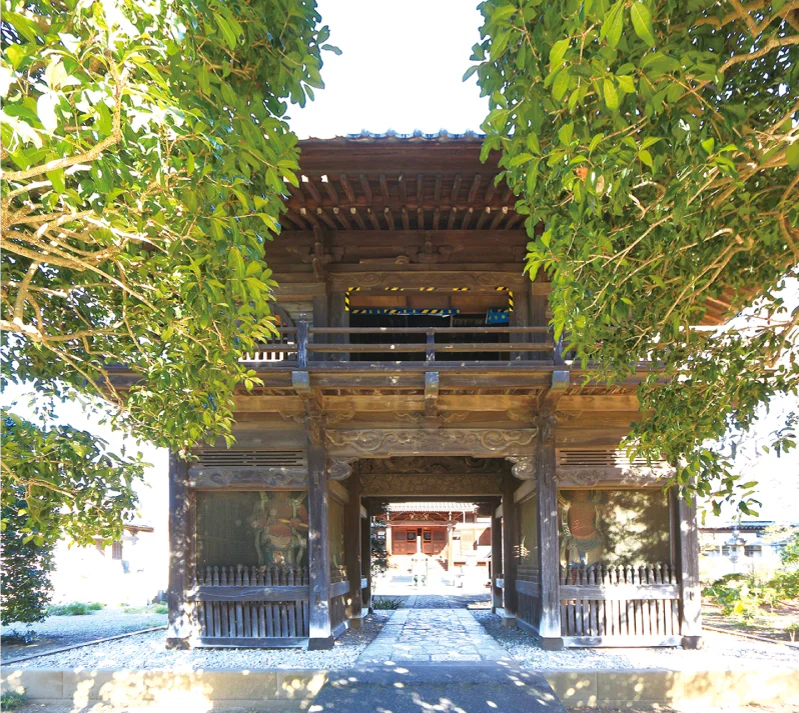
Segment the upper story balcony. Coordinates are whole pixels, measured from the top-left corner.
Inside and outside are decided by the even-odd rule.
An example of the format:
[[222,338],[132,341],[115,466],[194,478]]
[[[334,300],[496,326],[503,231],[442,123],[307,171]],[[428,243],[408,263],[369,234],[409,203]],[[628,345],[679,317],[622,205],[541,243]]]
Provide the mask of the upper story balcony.
[[260,346],[257,351],[244,355],[242,361],[257,371],[280,370],[320,370],[365,371],[399,369],[403,371],[507,369],[553,368],[563,364],[562,345],[554,342],[549,327],[535,326],[431,327],[312,327],[303,315],[295,327],[282,327],[278,338]]

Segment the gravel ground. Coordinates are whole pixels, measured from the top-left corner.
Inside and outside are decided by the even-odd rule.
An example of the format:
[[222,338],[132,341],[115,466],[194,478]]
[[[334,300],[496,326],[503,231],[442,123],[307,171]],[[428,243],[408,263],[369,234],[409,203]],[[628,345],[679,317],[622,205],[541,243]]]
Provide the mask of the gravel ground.
[[[51,616],[41,623],[35,624],[30,628],[37,634],[37,640],[29,644],[8,644],[4,642],[0,651],[0,661],[4,662],[10,659],[41,653],[54,649],[134,631],[165,625],[167,621],[167,614],[138,613],[140,614],[125,613],[123,609],[104,609],[87,615],[79,616]],[[3,637],[13,631],[24,632],[27,628],[26,624],[12,623],[2,628]]]
[[327,669],[350,667],[366,646],[373,640],[391,613],[380,611],[365,618],[361,629],[350,629],[337,640],[333,649],[326,651],[308,651],[297,649],[216,649],[166,650],[164,644],[165,632],[159,631],[72,650],[68,652],[40,657],[14,665],[15,668],[29,668],[126,669],[130,670],[153,669],[180,671],[207,669],[245,669],[254,670],[279,668],[288,669],[316,668]]
[[561,651],[546,651],[539,648],[536,637],[519,629],[502,626],[501,619],[489,611],[472,610],[472,614],[502,646],[506,648],[514,658],[525,666],[539,670],[613,670],[636,669],[687,670],[697,669],[710,670],[727,670],[773,666],[799,669],[799,650],[776,644],[762,643],[720,633],[705,632],[705,647],[701,650],[684,650],[679,648],[569,649]]

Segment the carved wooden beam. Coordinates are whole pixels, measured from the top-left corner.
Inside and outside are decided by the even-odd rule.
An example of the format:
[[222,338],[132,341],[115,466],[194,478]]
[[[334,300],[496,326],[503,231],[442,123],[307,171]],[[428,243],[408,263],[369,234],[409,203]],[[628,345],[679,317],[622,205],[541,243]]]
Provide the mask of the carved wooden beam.
[[473,291],[494,291],[498,285],[515,289],[526,287],[529,281],[526,277],[515,272],[493,271],[472,272],[460,270],[450,270],[445,272],[419,271],[410,272],[406,271],[334,272],[329,273],[332,288],[341,290],[353,287],[381,289],[388,287],[403,287],[412,288],[436,286],[440,288],[468,288]]
[[500,458],[511,456],[525,456],[529,454],[537,433],[535,428],[525,429],[457,428],[432,430],[399,428],[395,429],[378,429],[326,430],[326,444],[330,456],[367,456],[375,458],[395,456],[426,455],[462,455],[475,457]]

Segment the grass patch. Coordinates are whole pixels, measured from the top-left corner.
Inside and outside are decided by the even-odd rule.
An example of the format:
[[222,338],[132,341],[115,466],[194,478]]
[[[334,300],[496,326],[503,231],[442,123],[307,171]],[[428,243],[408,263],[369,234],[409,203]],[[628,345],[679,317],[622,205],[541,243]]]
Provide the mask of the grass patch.
[[95,602],[91,603],[75,602],[59,605],[52,605],[48,607],[47,612],[48,616],[79,616],[88,615],[95,611],[99,611],[103,609],[105,605]]
[[398,598],[384,597],[375,597],[372,602],[372,608],[375,610],[398,610],[402,605],[402,599]]
[[136,606],[122,605],[122,609],[125,614],[168,614],[168,608],[166,603],[154,603],[144,606]]
[[14,691],[5,691],[0,696],[0,710],[5,711],[11,711],[21,707],[27,702],[25,694]]

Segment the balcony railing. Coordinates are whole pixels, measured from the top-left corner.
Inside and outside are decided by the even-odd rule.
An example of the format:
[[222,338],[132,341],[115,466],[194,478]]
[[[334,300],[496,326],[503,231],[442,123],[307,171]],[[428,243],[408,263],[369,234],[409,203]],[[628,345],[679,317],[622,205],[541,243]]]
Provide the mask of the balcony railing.
[[[553,341],[548,327],[415,327],[405,328],[383,327],[310,327],[307,321],[301,319],[296,327],[281,328],[279,338],[259,346],[255,352],[246,355],[242,360],[249,363],[273,363],[305,369],[321,362],[342,362],[400,363],[411,364],[458,363],[473,365],[488,363],[517,362],[562,363],[560,345]],[[465,335],[473,335],[475,339],[460,341]],[[488,359],[479,359],[484,354]]]

